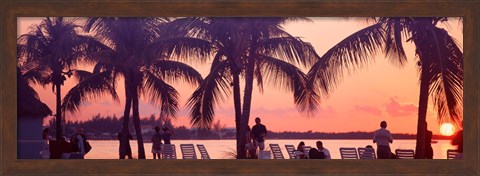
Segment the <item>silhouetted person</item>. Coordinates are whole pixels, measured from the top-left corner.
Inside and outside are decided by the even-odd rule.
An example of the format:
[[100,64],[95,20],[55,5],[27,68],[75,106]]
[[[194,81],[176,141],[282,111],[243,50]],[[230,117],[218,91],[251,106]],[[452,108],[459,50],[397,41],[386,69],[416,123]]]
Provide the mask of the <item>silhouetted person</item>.
[[456,155],[455,159],[463,159],[463,130],[461,130],[457,132],[453,138],[451,143],[453,144],[451,145],[456,145],[457,147],[458,152],[460,152]]
[[253,138],[255,150],[257,147],[262,151],[263,151],[265,147],[265,143],[264,137],[265,137],[267,133],[267,129],[266,129],[265,125],[261,124],[261,121],[259,117],[256,117],[255,121],[256,125],[253,126],[252,131]]
[[377,155],[378,159],[390,159],[391,157],[391,150],[388,144],[393,142],[393,138],[389,130],[386,130],[387,124],[385,121],[383,121],[379,124],[381,128],[375,131],[373,139],[373,143],[376,143],[377,145]]
[[302,152],[297,154],[301,155],[298,157],[301,159],[307,159],[306,155],[308,154],[306,153],[304,153],[304,148],[305,144],[302,140],[297,146],[297,151],[298,151]]
[[316,143],[317,149],[318,147],[318,151],[320,154],[321,157],[323,154],[323,158],[320,159],[331,159],[331,156],[329,150],[323,147],[323,143],[321,141],[317,141]]
[[[129,144],[129,140],[133,139],[133,138],[129,132],[127,131],[129,130],[125,131],[121,130],[121,131],[117,133],[117,136],[120,143],[119,150],[119,158],[122,159],[126,159],[124,158],[128,157],[128,159],[133,159],[132,155],[132,151],[130,146]],[[122,141],[122,138],[127,138],[127,140],[126,141]],[[122,148],[122,146],[124,147],[126,148]]]
[[432,131],[429,131],[426,127],[425,140],[425,158],[428,159],[433,159],[433,149],[431,143],[433,135]]
[[86,152],[85,146],[86,144],[86,140],[85,131],[83,128],[79,127],[76,128],[76,132],[75,134],[71,136],[70,141],[72,145],[72,151],[70,155],[70,159],[84,159],[84,156]]
[[49,128],[45,128],[43,131],[42,136],[43,141],[44,139],[44,145],[40,153],[42,159],[48,159],[50,158],[49,141],[50,140],[54,140],[54,138],[52,138],[49,134]]
[[167,144],[171,144],[171,136],[173,135],[173,131],[168,128],[169,127],[165,127],[163,128],[164,134],[162,135],[163,137],[164,143]]
[[324,156],[322,152],[322,154],[315,148],[311,148],[309,151],[308,155],[310,159],[324,159]]
[[249,125],[247,125],[246,139],[246,143],[245,147],[247,152],[246,151],[248,158],[252,159],[256,158],[256,154],[253,142],[252,143],[252,138],[251,129]]
[[158,155],[158,159],[161,159],[160,155],[161,153],[161,148],[162,142],[161,144],[162,138],[162,134],[160,134],[160,127],[156,126],[155,128],[155,132],[152,136],[152,140],[151,138],[152,144],[152,149],[153,159],[156,159]]

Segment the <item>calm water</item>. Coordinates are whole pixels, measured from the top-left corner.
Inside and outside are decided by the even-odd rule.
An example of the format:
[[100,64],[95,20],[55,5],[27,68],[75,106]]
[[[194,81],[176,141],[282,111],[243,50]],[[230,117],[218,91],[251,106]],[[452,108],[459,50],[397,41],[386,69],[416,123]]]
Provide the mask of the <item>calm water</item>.
[[[227,153],[235,152],[236,144],[236,140],[172,140],[172,143],[175,144],[178,159],[181,159],[181,155],[180,144],[204,144],[209,154],[212,159],[234,159]],[[119,142],[116,140],[89,140],[93,148],[85,157],[87,159],[118,159],[118,148]],[[339,147],[364,147],[367,145],[372,145],[376,150],[376,145],[372,144],[372,140],[322,140],[325,148],[329,149],[333,159],[340,159]],[[288,154],[284,146],[286,144],[291,144],[295,146],[301,141],[304,141],[307,146],[315,147],[315,142],[318,140],[312,140],[308,139],[304,140],[294,139],[290,139],[286,140],[266,140],[266,146],[271,143],[280,144],[284,157],[288,158]],[[438,140],[438,143],[432,145],[434,152],[434,159],[446,159],[446,153],[448,149],[455,149],[456,147],[451,145],[449,140]],[[391,146],[392,152],[396,149],[415,149],[415,140],[395,140]],[[138,159],[137,142],[131,139],[130,144],[132,148],[133,157]],[[144,146],[147,159],[152,159],[153,157],[151,153],[151,143],[145,143]],[[200,156],[198,149],[196,147],[197,157]]]

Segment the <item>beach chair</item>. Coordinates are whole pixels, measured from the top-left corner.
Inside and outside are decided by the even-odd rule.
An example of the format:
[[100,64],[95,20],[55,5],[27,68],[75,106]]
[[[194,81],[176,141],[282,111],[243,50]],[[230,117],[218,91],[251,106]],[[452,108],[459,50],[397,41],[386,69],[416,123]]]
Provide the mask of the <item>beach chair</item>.
[[274,159],[284,159],[284,157],[280,147],[278,144],[269,144]]
[[210,159],[209,155],[204,145],[202,144],[197,144],[197,146],[199,150],[201,155],[201,159]]
[[456,154],[459,154],[459,151],[454,149],[448,149],[447,152],[447,159],[456,159],[454,158],[458,155]]
[[289,144],[285,145],[285,147],[290,158],[291,159],[299,159],[299,158],[296,154],[294,145],[287,145]]
[[180,146],[182,154],[182,159],[197,159],[197,158],[194,146],[193,144],[180,144]]
[[311,146],[304,146],[303,149],[304,151],[303,152],[306,158],[309,159],[310,159],[309,156],[309,152],[311,148]]
[[352,147],[342,147],[338,150],[340,150],[341,159],[359,159],[358,156],[356,148]]
[[173,144],[162,144],[162,150],[161,155],[162,153],[162,159],[177,159],[176,154],[175,145]]
[[413,149],[396,149],[395,151],[395,155],[396,155],[398,159],[414,159],[415,153]]
[[358,150],[358,154],[360,159],[376,159],[375,150],[374,148],[367,148],[359,147]]

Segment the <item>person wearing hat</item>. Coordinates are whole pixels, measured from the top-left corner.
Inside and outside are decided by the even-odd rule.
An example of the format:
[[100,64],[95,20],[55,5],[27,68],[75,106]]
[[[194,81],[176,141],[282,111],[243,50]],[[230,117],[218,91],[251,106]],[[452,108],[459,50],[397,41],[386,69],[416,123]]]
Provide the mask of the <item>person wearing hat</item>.
[[84,159],[85,151],[85,142],[86,140],[85,131],[83,128],[79,127],[76,128],[76,133],[70,137],[70,142],[72,145],[72,151],[70,155],[70,159]]
[[163,133],[162,137],[164,141],[164,144],[171,144],[171,136],[174,134],[172,130],[171,131],[168,127],[164,127],[163,129],[164,133]]

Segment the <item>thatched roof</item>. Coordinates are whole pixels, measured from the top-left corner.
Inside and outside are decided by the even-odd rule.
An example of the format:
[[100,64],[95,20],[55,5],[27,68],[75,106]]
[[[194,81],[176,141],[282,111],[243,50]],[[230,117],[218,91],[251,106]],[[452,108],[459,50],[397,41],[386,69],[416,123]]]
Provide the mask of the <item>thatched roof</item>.
[[20,75],[17,75],[17,116],[20,117],[45,117],[48,115],[52,114],[52,112],[48,106],[39,100],[39,99],[36,93],[33,89],[33,88],[29,86],[27,81]]

